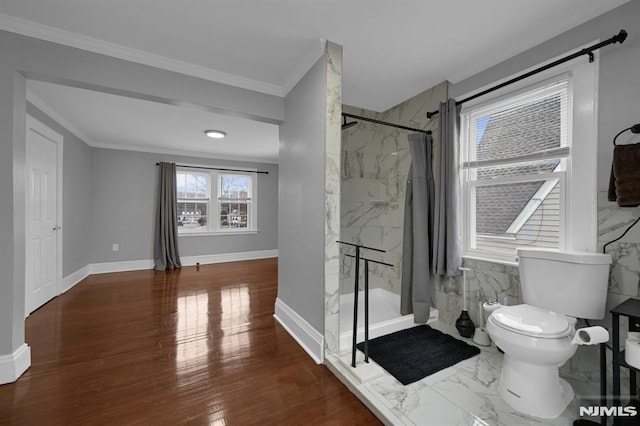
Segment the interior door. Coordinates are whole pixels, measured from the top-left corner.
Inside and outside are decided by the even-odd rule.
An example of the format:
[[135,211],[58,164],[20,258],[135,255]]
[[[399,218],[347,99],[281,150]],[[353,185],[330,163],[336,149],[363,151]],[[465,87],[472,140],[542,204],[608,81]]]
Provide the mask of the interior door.
[[27,115],[26,140],[26,224],[26,286],[26,316],[50,300],[58,294],[60,266],[59,245],[59,173],[59,163],[61,152],[62,136],[31,117]]

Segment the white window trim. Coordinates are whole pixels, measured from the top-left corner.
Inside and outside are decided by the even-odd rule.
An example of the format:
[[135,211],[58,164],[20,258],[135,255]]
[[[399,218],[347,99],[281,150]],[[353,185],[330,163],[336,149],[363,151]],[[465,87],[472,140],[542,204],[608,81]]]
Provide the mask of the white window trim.
[[[213,232],[217,233],[230,233],[230,234],[242,232],[249,232],[257,230],[257,219],[256,215],[257,211],[256,200],[257,200],[256,191],[257,183],[255,173],[253,174],[239,171],[216,171],[216,187],[220,189],[221,183],[221,175],[231,175],[250,176],[249,189],[251,196],[247,198],[247,203],[249,206],[249,221],[246,228],[223,228]],[[218,222],[220,213],[219,208],[222,197],[216,197],[216,218]]]
[[[181,166],[176,166],[176,171],[193,172],[203,172],[209,175],[210,183],[207,189],[208,195],[208,206],[209,210],[208,219],[210,225],[214,219],[217,228],[220,214],[219,207],[220,198],[217,192],[220,185],[220,175],[228,175],[233,174],[250,176],[251,197],[250,198],[250,222],[246,228],[234,228],[211,229],[206,231],[186,232],[178,232],[178,238],[187,237],[185,238],[208,236],[254,235],[259,233],[257,215],[258,210],[257,203],[257,169],[243,168],[237,168],[234,171],[226,170],[228,167],[197,164],[184,164]],[[216,193],[212,194],[213,185],[216,185]],[[216,170],[217,167],[224,170]]]
[[[594,52],[595,63],[590,63],[585,55],[507,87],[494,91],[490,102],[495,102],[498,98],[514,94],[551,78],[556,78],[565,73],[571,73],[572,113],[568,127],[571,153],[566,162],[566,169],[562,178],[567,180],[561,187],[561,215],[560,250],[597,252],[597,145],[599,58],[599,51]],[[469,232],[468,221],[474,219],[470,205],[475,205],[475,199],[471,199],[469,186],[463,184],[463,194],[464,258],[517,266],[517,257],[479,251],[469,250],[470,239],[476,237]],[[464,104],[463,110],[489,102],[484,96]],[[518,73],[520,75],[565,56],[562,55]],[[459,97],[466,98],[487,89],[488,85]],[[468,181],[467,176],[469,169],[462,169],[460,175],[463,183]],[[512,75],[491,84],[493,86],[509,80],[517,75]],[[577,52],[590,43],[566,54]],[[573,163],[580,167],[572,167]]]

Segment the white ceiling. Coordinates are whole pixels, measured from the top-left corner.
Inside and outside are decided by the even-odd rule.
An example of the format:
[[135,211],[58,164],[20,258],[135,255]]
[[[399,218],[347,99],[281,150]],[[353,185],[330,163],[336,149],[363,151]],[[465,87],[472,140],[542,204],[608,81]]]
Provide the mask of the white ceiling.
[[[28,100],[42,109],[88,144],[95,147],[111,148],[184,155],[203,156],[211,158],[278,163],[278,126],[231,116],[216,114],[196,108],[182,107],[38,81],[27,80]],[[228,135],[223,139],[211,139],[203,133],[208,129],[225,131]]]
[[[487,0],[474,2],[466,0],[268,0],[193,0],[186,2],[163,0],[111,0],[102,2],[81,0],[1,0],[0,5],[0,28],[69,44],[78,43],[115,56],[135,56],[150,64],[165,63],[172,70],[283,97],[320,56],[320,40],[329,40],[343,46],[343,100],[345,104],[377,111],[383,111],[445,80],[455,83],[622,4],[628,0],[546,0]],[[108,96],[65,87],[57,88],[42,84],[31,89],[80,130],[100,144],[114,143],[150,146],[153,140],[165,140],[142,130],[151,126],[138,120],[140,128],[129,128],[137,123],[117,124],[121,141],[112,141],[107,129],[115,126],[104,118],[91,120],[86,112],[72,107],[74,103],[55,100],[61,96]],[[157,109],[176,108],[137,101],[112,99],[109,103],[115,108],[134,107],[137,114],[147,107]],[[238,120],[231,117],[212,115],[209,120],[229,129],[222,120]],[[185,136],[186,130],[164,128],[163,133]],[[262,142],[277,151],[277,141],[267,139],[274,136],[273,132]],[[252,157],[262,157],[262,153],[251,147]],[[248,141],[244,139],[233,146],[239,147]],[[264,158],[274,161],[273,153]],[[85,122],[93,122],[90,130]]]

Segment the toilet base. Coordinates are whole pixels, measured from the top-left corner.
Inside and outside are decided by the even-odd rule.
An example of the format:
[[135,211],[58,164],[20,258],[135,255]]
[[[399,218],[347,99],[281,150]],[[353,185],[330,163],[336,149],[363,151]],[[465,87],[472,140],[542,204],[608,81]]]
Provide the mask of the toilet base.
[[569,383],[559,377],[559,371],[558,366],[546,366],[536,365],[516,360],[505,353],[499,386],[499,394],[511,407],[525,414],[537,417],[550,419],[558,417],[566,408],[574,397],[574,393]]

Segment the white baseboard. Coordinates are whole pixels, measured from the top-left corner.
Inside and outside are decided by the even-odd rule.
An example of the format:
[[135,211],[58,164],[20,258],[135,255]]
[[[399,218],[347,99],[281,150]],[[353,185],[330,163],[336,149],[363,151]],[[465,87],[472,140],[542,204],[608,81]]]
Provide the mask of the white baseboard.
[[[267,250],[244,252],[192,256],[182,256],[181,261],[183,266],[192,266],[198,263],[202,265],[209,264],[240,261],[276,257],[278,256],[278,249]],[[121,272],[154,269],[154,259],[143,259],[145,260],[124,261],[88,264],[89,274],[98,274],[116,272]]]
[[116,262],[96,263],[89,265],[90,274],[98,274],[116,272],[121,272],[141,270],[153,269],[154,265],[153,260],[147,260],[121,261]]
[[25,342],[15,351],[11,354],[0,356],[0,385],[14,382],[31,366],[31,355],[30,348]]
[[324,336],[316,330],[302,317],[279,298],[276,298],[274,317],[288,332],[312,358],[318,364],[324,363]]
[[182,266],[192,266],[198,263],[202,264],[210,264],[260,259],[276,257],[278,256],[278,249],[267,250],[244,252],[220,254],[209,255],[189,256],[181,257]]
[[61,289],[60,294],[64,293],[72,288],[81,281],[85,278],[90,275],[90,265],[87,265],[82,268],[63,278],[61,285]]

